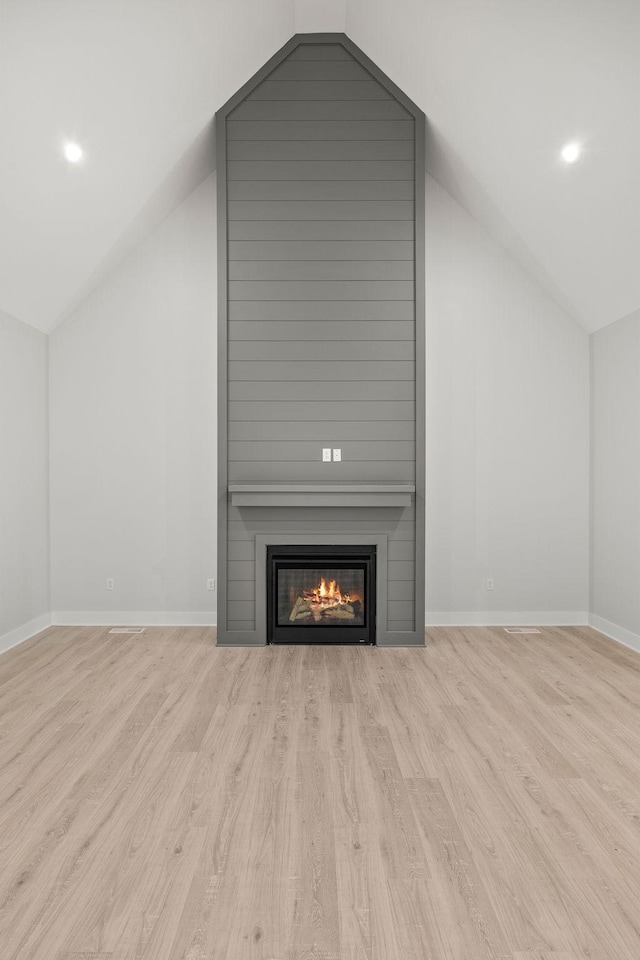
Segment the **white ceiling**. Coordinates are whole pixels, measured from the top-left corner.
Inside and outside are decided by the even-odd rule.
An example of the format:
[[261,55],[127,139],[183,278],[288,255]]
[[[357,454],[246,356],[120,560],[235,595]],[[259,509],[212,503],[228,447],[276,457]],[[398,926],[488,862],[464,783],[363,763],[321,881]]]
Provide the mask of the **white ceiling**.
[[[424,109],[429,121],[428,166],[435,177],[514,255],[551,296],[590,331],[640,308],[640,3],[636,0],[377,0],[48,0],[0,0],[0,309],[45,331],[53,329],[135,243],[212,169],[211,120],[214,113],[295,31],[343,30]],[[60,158],[63,139],[76,137],[86,148],[86,161],[73,168]],[[557,159],[562,144],[575,138],[585,145],[584,159],[571,168]]]

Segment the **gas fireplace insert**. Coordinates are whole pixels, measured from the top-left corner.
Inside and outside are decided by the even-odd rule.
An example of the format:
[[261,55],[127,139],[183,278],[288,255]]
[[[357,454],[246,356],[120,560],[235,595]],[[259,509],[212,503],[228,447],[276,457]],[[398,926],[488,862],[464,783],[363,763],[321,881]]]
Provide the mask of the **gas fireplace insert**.
[[267,641],[271,643],[299,644],[312,643],[330,644],[375,643],[375,571],[376,547],[371,545],[276,545],[267,547]]

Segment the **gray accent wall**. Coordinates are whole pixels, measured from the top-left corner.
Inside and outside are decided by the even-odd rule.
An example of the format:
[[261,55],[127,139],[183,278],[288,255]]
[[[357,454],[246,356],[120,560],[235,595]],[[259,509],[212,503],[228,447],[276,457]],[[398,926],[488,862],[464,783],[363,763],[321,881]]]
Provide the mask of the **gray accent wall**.
[[[218,113],[220,415],[219,540],[219,643],[264,643],[263,584],[256,590],[256,538],[291,536],[293,542],[331,542],[331,537],[381,536],[387,545],[387,582],[379,585],[379,644],[424,643],[424,389],[423,114],[343,35],[302,35],[295,38]],[[232,504],[229,489],[235,485],[283,485],[385,486],[402,484],[414,491],[409,506],[300,507],[300,496],[287,506],[240,506]],[[322,447],[341,447],[342,462],[322,463]]]

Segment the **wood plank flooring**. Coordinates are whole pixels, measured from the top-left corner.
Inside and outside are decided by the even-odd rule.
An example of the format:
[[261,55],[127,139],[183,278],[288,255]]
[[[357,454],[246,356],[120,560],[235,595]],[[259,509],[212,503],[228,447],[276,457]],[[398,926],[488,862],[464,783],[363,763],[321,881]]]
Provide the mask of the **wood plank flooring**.
[[322,647],[216,648],[214,630],[206,628],[149,628],[143,636],[109,635],[107,628],[54,628],[0,657],[0,955],[3,960],[637,960],[640,955],[640,657],[586,628],[541,628],[541,635],[512,636],[499,628],[429,629],[425,649]]

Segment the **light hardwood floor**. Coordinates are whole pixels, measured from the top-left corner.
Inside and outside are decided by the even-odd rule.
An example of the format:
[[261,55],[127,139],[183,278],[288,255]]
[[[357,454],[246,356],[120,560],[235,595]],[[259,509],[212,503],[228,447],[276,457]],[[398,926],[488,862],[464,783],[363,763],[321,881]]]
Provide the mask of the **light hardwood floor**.
[[105,628],[55,628],[0,657],[0,953],[2,960],[590,960],[637,960],[640,955],[640,657],[586,628],[543,628],[540,636],[509,636],[500,628],[433,629],[425,649],[286,647],[235,650],[215,647],[215,631],[203,628],[151,628],[142,636],[110,636]]

